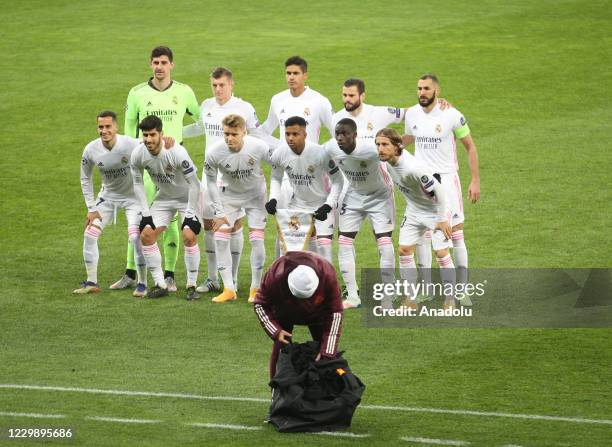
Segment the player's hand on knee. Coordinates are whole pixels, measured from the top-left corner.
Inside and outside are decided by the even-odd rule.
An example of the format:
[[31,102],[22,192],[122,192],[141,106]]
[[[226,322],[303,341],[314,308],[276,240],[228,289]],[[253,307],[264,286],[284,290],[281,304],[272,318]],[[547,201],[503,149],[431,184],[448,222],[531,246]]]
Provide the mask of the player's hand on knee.
[[292,342],[291,341],[292,334],[286,331],[281,329],[277,336],[277,341],[284,344],[288,344]]
[[330,205],[326,204],[323,204],[322,206],[317,209],[314,213],[315,220],[316,219],[320,221],[325,221],[327,218],[329,213],[332,209]]
[[436,225],[435,230],[438,230],[442,231],[446,239],[449,240],[452,238],[452,230],[448,221],[447,220],[442,222],[438,222]]
[[230,226],[229,222],[226,216],[222,216],[224,217],[213,219],[212,224],[212,230],[213,232],[218,230],[224,225]]
[[92,225],[95,220],[98,219],[102,222],[102,218],[99,212],[96,210],[97,211],[88,212],[85,225],[86,228]]
[[152,216],[143,216],[141,219],[139,226],[140,233],[148,226],[153,230],[156,228],[153,222]]
[[265,205],[266,211],[269,212],[267,213],[272,215],[276,214],[277,210],[277,200],[275,199],[270,199]]
[[185,217],[181,227],[183,230],[186,226],[189,228],[197,235],[200,233],[201,229],[201,224],[197,216],[192,216],[194,217]]

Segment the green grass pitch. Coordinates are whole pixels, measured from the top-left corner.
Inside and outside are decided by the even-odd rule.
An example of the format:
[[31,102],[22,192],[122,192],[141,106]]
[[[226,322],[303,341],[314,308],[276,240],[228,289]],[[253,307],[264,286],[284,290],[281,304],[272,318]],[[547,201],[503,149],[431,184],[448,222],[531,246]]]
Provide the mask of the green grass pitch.
[[[414,104],[416,80],[423,72],[436,72],[442,81],[442,95],[466,115],[480,155],[482,199],[476,206],[466,205],[466,238],[472,267],[610,267],[610,155],[612,70],[609,2],[600,1],[420,2],[214,2],[29,1],[0,3],[3,19],[0,42],[3,75],[0,103],[2,136],[0,222],[0,428],[72,426],[77,436],[65,445],[100,446],[253,446],[446,445],[548,447],[608,447],[612,438],[612,341],[610,329],[528,330],[524,329],[438,330],[369,329],[362,327],[359,311],[347,312],[340,347],[368,388],[349,432],[368,438],[278,434],[262,422],[267,410],[267,359],[271,347],[246,301],[250,273],[247,247],[241,265],[239,302],[215,307],[208,298],[190,304],[175,296],[159,301],[137,300],[122,292],[77,298],[70,293],[84,277],[81,253],[84,207],[77,175],[83,146],[96,137],[95,115],[108,107],[121,115],[129,88],[149,77],[148,54],[153,46],[164,44],[175,50],[175,78],[192,86],[199,101],[210,96],[208,73],[219,64],[233,69],[237,95],[253,103],[262,122],[266,117],[271,96],[284,88],[283,61],[296,53],[309,61],[309,85],[328,97],[338,111],[342,80],[361,76],[366,82],[368,104],[406,106]],[[125,219],[108,228],[100,241],[100,282],[105,288],[124,271]],[[377,255],[368,226],[363,228],[356,243],[358,266],[377,267]],[[185,144],[199,167],[203,160],[203,142],[200,137]],[[273,226],[266,230],[267,266],[272,262]],[[86,389],[142,391],[143,395],[82,392]],[[469,182],[465,153],[459,154],[464,190]],[[0,441],[0,445],[40,445],[40,441]],[[27,417],[19,414],[64,415],[61,419]],[[156,423],[118,422],[98,418],[137,419]],[[196,426],[192,423],[239,425],[233,428]],[[177,279],[184,284],[184,268],[179,257]],[[201,396],[252,398],[257,400],[205,399]],[[26,385],[61,389],[24,389],[6,385]],[[298,340],[306,338],[307,330],[296,330]]]

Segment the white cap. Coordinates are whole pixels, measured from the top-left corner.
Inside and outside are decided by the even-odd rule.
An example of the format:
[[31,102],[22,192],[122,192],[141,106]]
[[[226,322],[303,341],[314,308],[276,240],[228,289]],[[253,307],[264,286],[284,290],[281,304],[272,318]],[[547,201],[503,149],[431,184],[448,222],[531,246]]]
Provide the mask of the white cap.
[[300,265],[288,274],[288,285],[291,292],[296,298],[307,299],[311,297],[317,289],[319,283],[319,279],[313,268],[305,265]]

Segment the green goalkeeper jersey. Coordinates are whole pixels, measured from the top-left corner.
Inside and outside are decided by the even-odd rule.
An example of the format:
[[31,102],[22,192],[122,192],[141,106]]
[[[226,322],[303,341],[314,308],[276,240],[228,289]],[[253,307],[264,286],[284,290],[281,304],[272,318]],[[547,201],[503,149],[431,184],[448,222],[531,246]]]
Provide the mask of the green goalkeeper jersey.
[[184,113],[191,115],[194,121],[198,121],[200,110],[194,93],[188,85],[173,80],[169,87],[163,91],[157,90],[150,80],[132,88],[128,94],[126,108],[124,134],[137,138],[139,134],[138,123],[148,115],[156,115],[163,121],[163,135],[170,136],[180,143],[183,139],[182,133]]

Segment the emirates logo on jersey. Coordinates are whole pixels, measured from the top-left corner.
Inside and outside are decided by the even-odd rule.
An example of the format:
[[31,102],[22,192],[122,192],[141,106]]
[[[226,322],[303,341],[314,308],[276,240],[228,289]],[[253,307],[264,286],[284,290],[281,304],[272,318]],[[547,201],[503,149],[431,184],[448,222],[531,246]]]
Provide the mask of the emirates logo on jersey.
[[304,110],[304,114],[305,116],[309,116],[310,114],[311,113],[309,108],[307,106]]
[[443,132],[442,131],[442,128],[440,124],[437,124],[435,128],[435,131],[439,133]]

